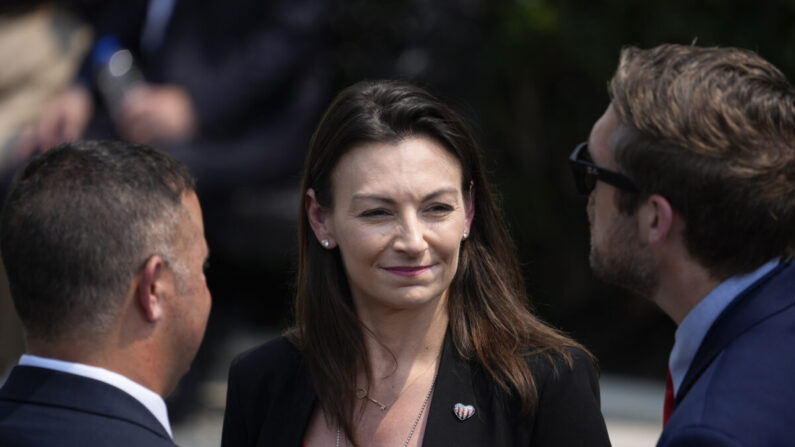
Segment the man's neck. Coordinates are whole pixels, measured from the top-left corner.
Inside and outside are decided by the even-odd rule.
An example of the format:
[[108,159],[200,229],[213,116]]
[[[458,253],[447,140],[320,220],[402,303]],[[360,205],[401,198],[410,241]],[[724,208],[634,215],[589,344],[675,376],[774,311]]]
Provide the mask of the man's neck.
[[653,301],[678,325],[682,322],[686,315],[711,291],[720,284],[721,280],[713,277],[706,268],[691,258],[677,260],[679,262],[670,262],[661,266],[659,286],[652,296]]
[[27,337],[26,341],[27,349],[27,353],[40,357],[75,363],[79,363],[108,369],[107,362],[103,358],[102,349],[94,343],[85,341],[97,338],[93,337],[88,337],[78,340],[72,338],[66,335],[62,335],[53,340],[47,340],[31,337]]

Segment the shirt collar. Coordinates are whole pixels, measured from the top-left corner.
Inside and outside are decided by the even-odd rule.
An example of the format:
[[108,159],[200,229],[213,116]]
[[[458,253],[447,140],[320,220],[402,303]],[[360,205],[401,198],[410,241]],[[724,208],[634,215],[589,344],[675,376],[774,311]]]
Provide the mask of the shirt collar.
[[692,361],[709,329],[729,304],[747,288],[778,265],[779,260],[775,259],[768,262],[751,273],[733,276],[722,282],[699,302],[684,318],[675,332],[675,343],[669,358],[669,368],[673,384],[674,396],[678,392]]
[[19,365],[43,368],[81,376],[100,381],[115,387],[129,394],[147,408],[155,417],[165,429],[169,435],[173,438],[172,432],[165,403],[161,396],[149,389],[133,381],[122,375],[103,368],[27,354],[23,354],[19,361]]

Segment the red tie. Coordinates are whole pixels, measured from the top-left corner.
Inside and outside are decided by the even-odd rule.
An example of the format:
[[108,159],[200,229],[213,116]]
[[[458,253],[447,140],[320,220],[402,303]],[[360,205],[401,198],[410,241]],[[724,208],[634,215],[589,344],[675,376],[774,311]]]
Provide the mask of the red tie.
[[663,413],[663,427],[667,424],[668,420],[669,420],[673,410],[674,400],[673,386],[671,374],[669,369],[667,373],[666,382]]

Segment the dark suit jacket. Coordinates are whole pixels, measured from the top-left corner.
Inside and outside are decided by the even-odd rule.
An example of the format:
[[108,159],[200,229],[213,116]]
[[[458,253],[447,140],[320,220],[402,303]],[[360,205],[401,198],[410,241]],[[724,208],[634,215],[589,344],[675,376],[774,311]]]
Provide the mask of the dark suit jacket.
[[[489,380],[481,368],[461,358],[453,346],[448,333],[445,341],[423,441],[423,446],[536,446],[609,446],[609,440],[600,410],[598,381],[593,363],[583,352],[574,350],[574,368],[569,368],[562,359],[556,360],[557,375],[553,371],[553,364],[539,356],[529,357],[528,361],[535,377],[539,394],[539,404],[536,416],[529,418],[521,417],[518,403],[510,399]],[[310,377],[299,351],[283,336],[241,355],[233,362],[230,373],[222,446],[227,447],[250,446],[300,446],[317,401]],[[452,413],[455,403],[472,404],[477,409],[474,416],[462,422]]]
[[675,446],[751,446],[758,447],[795,445],[795,265],[782,264],[744,291],[721,315],[708,332],[698,351],[678,393],[671,419],[664,429],[658,446],[668,447]]
[[37,367],[17,366],[12,371],[7,381],[0,391],[0,447],[37,447],[41,446],[78,447],[94,446],[129,447],[151,446],[156,447],[175,447],[174,443],[157,419],[139,402],[125,392],[105,383],[84,377]]

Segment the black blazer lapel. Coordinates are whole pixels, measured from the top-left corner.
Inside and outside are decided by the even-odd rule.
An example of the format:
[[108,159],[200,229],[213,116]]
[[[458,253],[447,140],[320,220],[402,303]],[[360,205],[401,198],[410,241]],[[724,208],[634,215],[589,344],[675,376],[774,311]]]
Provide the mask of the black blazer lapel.
[[[488,430],[484,416],[491,413],[491,401],[476,398],[475,388],[473,384],[473,372],[469,363],[459,355],[452,343],[450,332],[448,329],[444,343],[423,441],[423,446],[458,445],[488,445],[490,441],[486,437]],[[475,414],[462,422],[454,413],[454,408],[457,403],[474,406]]]
[[309,373],[299,353],[299,358],[295,367],[285,371],[284,380],[271,401],[268,410],[268,415],[261,426],[258,438],[258,447],[275,446],[301,446],[304,436],[317,401],[317,396]]
[[795,266],[788,263],[782,263],[742,292],[718,318],[708,332],[698,350],[677,394],[675,405],[679,403],[706,369],[724,348],[736,338],[757,324],[769,317],[783,310],[795,305]]

